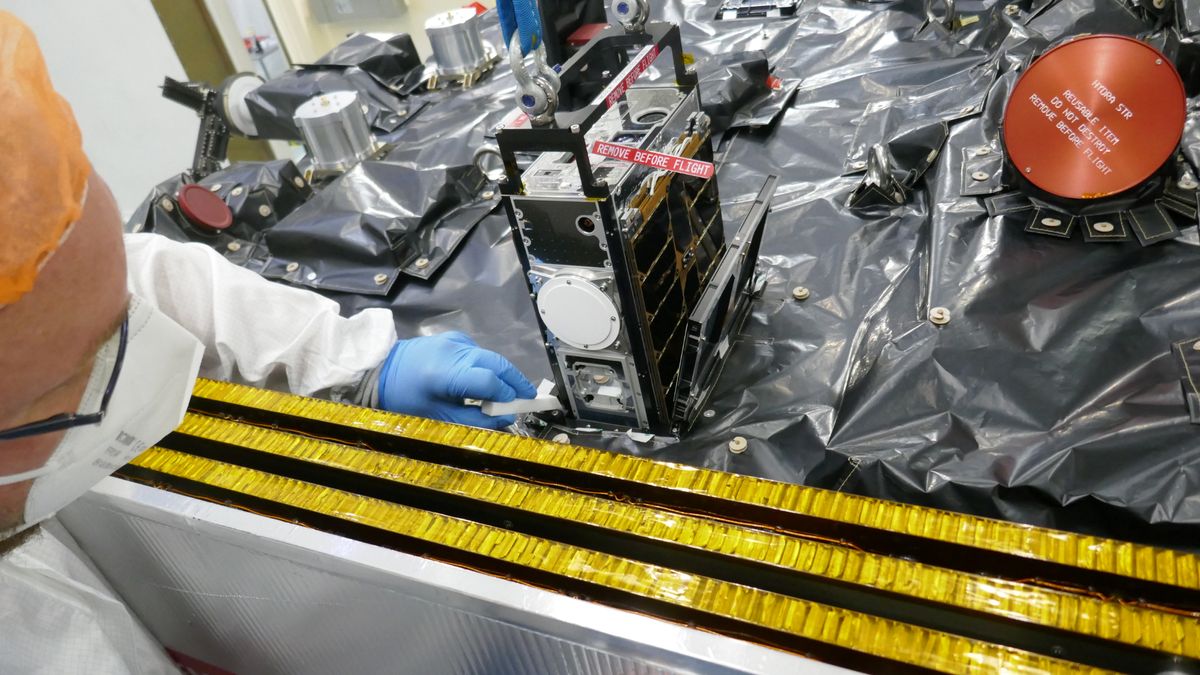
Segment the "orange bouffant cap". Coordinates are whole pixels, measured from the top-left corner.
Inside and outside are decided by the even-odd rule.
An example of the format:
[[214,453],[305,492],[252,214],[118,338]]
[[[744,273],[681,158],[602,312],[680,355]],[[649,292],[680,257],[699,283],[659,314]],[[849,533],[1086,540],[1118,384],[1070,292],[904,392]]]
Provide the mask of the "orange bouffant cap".
[[30,29],[9,13],[0,11],[0,155],[4,164],[0,172],[0,307],[13,303],[32,289],[39,271],[64,239],[70,227],[80,216],[90,168],[82,147],[81,135],[70,107],[53,89],[42,55]]

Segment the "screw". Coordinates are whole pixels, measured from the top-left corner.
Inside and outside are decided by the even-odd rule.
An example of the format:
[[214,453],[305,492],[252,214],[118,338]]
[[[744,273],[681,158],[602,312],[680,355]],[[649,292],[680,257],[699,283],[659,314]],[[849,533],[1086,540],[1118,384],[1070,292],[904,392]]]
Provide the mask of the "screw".
[[811,294],[808,288],[802,286],[798,286],[792,289],[792,297],[797,301],[803,301],[808,299]]
[[1108,233],[1112,232],[1115,228],[1111,222],[1105,221],[1093,223],[1093,230],[1102,233]]
[[951,318],[949,310],[943,307],[935,307],[930,310],[929,319],[933,324],[940,326],[948,324]]
[[570,437],[565,433],[560,433],[553,436],[552,440],[557,443],[570,443]]
[[580,125],[576,124],[572,124],[574,125],[571,125],[570,130],[573,134],[578,134],[580,133],[581,129]]
[[424,269],[428,267],[430,263],[429,259],[425,257],[419,257],[415,262],[415,266],[419,269]]
[[1015,16],[1019,14],[1020,10],[1019,6],[1015,4],[1010,4],[1005,7],[1004,11],[1006,15],[1011,16]]
[[214,184],[209,187],[209,188],[211,192],[216,192],[221,188],[221,184]]
[[976,149],[975,154],[978,156],[987,156],[990,152],[990,148],[986,146],[981,146]]
[[264,204],[259,207],[258,211],[261,216],[266,217],[271,216],[272,211],[269,205]]
[[174,205],[169,197],[163,197],[160,203],[162,209],[169,213],[174,211]]
[[236,186],[231,192],[231,196],[237,197],[244,193],[244,188],[240,186]]
[[296,187],[301,189],[305,187],[305,180],[299,176],[294,177],[292,182]]
[[227,244],[227,250],[231,252],[238,252],[241,248],[241,244],[235,241]]
[[[712,418],[716,415],[715,410],[711,409],[703,411],[703,417],[708,418]],[[1200,345],[1200,342],[1196,343]]]
[[980,171],[976,171],[971,174],[971,178],[975,181],[980,182],[988,180],[991,177],[986,172]]
[[375,275],[373,279],[376,285],[385,285],[390,278],[385,274],[380,273],[380,274]]
[[296,272],[299,268],[299,264],[295,262],[291,262],[285,268],[287,272]]
[[728,442],[728,447],[729,451],[735,454],[741,454],[746,451],[748,444],[747,439],[741,436],[736,436]]
[[1062,223],[1061,219],[1050,217],[1041,219],[1041,224],[1046,227],[1052,228],[1059,227]]
[[494,191],[489,190],[482,193],[482,198],[488,200],[493,199],[495,195]]

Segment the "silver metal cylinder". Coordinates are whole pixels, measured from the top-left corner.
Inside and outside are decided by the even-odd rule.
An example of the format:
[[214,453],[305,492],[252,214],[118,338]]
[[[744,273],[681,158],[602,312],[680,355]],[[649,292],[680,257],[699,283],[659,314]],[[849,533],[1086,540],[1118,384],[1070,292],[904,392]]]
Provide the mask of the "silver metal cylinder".
[[345,171],[370,155],[377,147],[370,131],[365,112],[356,92],[348,91],[338,91],[315,96],[297,109],[294,119],[314,160],[314,168],[319,171]]
[[478,16],[473,9],[461,8],[434,15],[425,22],[425,30],[431,45],[438,76],[443,78],[466,75],[480,71],[489,60],[480,31]]

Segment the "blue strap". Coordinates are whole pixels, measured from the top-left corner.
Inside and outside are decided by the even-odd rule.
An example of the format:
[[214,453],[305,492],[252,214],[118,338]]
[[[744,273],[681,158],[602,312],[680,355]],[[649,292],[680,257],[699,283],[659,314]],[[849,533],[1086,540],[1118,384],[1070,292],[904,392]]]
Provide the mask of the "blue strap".
[[542,42],[542,27],[535,0],[497,0],[496,6],[506,47],[510,44],[513,33],[519,31],[522,54],[525,55],[532,51]]

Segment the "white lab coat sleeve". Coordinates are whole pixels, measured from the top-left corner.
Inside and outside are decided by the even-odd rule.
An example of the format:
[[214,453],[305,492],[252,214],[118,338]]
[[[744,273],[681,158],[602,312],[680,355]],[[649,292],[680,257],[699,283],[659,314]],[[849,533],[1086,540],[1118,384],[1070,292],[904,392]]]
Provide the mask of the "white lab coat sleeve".
[[43,523],[28,541],[18,546],[0,559],[0,672],[36,675],[55,675],[63,673],[101,673],[105,675],[164,675],[181,673],[161,646],[103,578],[55,518]]
[[341,317],[337,303],[313,292],[272,282],[229,262],[204,244],[175,242],[160,235],[143,233],[124,235],[130,291],[148,301],[200,339],[205,347],[201,376],[313,396],[352,397],[365,376],[383,362],[397,338],[392,315],[388,309],[367,309],[349,318]]

